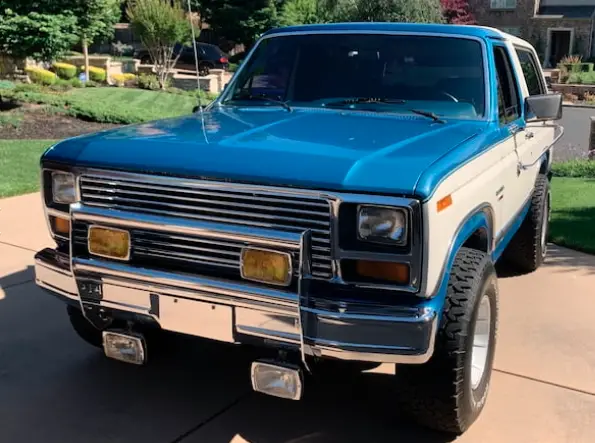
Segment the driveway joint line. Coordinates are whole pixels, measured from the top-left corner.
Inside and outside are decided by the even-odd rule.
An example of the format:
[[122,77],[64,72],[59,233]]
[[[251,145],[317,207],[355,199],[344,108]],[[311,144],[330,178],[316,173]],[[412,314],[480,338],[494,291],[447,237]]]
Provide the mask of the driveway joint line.
[[512,372],[494,368],[493,371],[496,372],[515,377],[543,384],[554,387],[556,387],[578,393],[595,397],[595,392],[593,392],[577,388],[575,388],[561,384],[544,380],[529,376]]
[[238,397],[235,400],[212,415],[208,417],[190,429],[171,441],[171,443],[179,443],[181,442],[204,426],[206,425],[231,409],[241,402],[245,398],[253,392],[248,390]]
[[0,244],[8,246],[14,247],[31,252],[37,252],[37,250],[14,244],[2,241],[0,241]]

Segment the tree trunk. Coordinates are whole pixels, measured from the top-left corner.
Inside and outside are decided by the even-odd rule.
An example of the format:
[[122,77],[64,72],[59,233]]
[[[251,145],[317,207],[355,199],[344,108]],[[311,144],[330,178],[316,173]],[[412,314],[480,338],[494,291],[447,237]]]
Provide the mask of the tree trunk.
[[83,37],[82,42],[82,46],[84,58],[84,62],[85,72],[86,81],[90,81],[89,74],[89,63],[88,44],[87,39]]

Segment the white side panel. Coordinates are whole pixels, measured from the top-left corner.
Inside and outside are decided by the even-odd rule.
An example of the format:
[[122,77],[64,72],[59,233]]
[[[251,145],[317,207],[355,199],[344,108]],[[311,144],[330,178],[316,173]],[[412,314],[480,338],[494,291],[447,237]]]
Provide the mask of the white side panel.
[[[424,220],[428,222],[427,241],[429,247],[425,257],[427,261],[426,293],[431,294],[436,290],[441,278],[450,248],[460,226],[471,212],[485,202],[493,208],[493,232],[499,232],[507,221],[502,216],[502,202],[499,198],[498,191],[505,185],[506,167],[505,159],[508,153],[514,149],[514,137],[511,136],[485,153],[479,156],[456,171],[441,183],[431,199],[424,206]],[[450,194],[452,198],[452,205],[441,212],[437,212],[437,202]]]

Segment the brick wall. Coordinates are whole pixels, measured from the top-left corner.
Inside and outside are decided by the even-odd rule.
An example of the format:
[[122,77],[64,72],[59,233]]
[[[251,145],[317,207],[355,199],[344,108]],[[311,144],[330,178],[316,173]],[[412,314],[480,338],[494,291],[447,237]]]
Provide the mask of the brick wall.
[[549,28],[570,28],[574,29],[574,42],[572,50],[572,54],[577,54],[582,55],[585,60],[591,57],[591,35],[592,23],[590,19],[567,19],[533,18],[530,23],[527,38],[536,48],[542,61],[544,60],[547,45],[548,31]]
[[469,6],[477,21],[481,25],[497,28],[508,27],[519,27],[521,32],[520,38],[526,38],[529,31],[532,18],[535,14],[535,12],[539,5],[539,0],[517,0],[517,5],[515,9],[507,10],[501,10],[491,9],[491,0],[468,0]]

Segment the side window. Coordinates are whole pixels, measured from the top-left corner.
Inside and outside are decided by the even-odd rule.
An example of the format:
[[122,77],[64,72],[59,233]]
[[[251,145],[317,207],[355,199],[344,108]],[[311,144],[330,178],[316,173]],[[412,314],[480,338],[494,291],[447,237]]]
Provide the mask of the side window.
[[532,53],[523,49],[516,49],[516,52],[520,61],[525,79],[527,84],[530,95],[536,95],[545,94],[546,91],[541,79],[539,68]]
[[516,120],[520,117],[521,111],[519,93],[511,65],[510,60],[505,48],[498,46],[494,46],[494,56],[496,68],[498,93],[498,110],[500,123],[504,125]]

